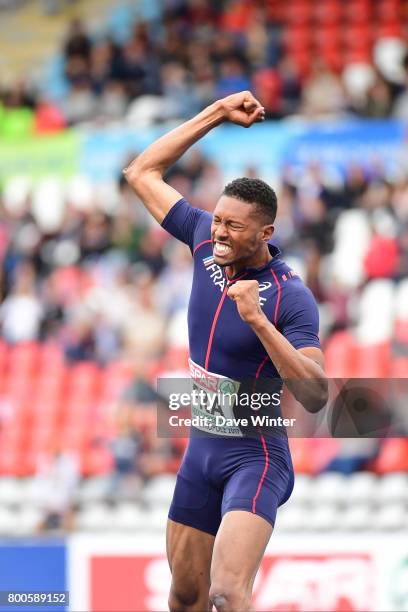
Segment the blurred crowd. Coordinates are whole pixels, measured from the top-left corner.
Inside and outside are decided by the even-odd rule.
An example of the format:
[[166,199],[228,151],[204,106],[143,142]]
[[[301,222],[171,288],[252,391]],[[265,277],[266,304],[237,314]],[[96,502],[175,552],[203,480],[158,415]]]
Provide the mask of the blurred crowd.
[[[77,123],[127,118],[131,123],[151,123],[190,117],[214,100],[240,90],[251,89],[265,105],[268,119],[295,115],[314,117],[349,115],[368,117],[408,117],[408,64],[400,3],[396,1],[391,17],[381,15],[380,6],[376,15],[373,4],[359,0],[346,16],[335,14],[341,3],[330,3],[324,16],[324,3],[316,3],[316,15],[302,15],[311,2],[288,2],[287,10],[278,2],[238,0],[217,2],[209,0],[175,0],[162,3],[160,19],[148,21],[136,20],[130,36],[120,44],[111,36],[91,35],[86,25],[76,18],[71,22],[62,49],[62,77],[68,92],[56,102],[36,92],[35,84],[20,83],[1,93],[0,131],[9,135],[28,128],[40,133],[56,130]],[[365,7],[368,15],[359,15],[358,10]],[[384,38],[375,40],[376,33],[381,36],[381,24]]]
[[[117,182],[116,204],[107,212],[96,204],[85,210],[74,201],[66,201],[59,227],[50,230],[41,226],[29,196],[18,211],[11,209],[5,199],[0,222],[0,247],[2,259],[2,301],[0,317],[2,335],[9,342],[56,339],[63,347],[68,361],[95,360],[102,364],[124,356],[143,362],[160,359],[169,348],[186,347],[185,317],[191,280],[191,258],[187,247],[171,238],[150,218],[122,176]],[[353,322],[353,300],[370,279],[402,279],[408,276],[408,177],[402,176],[393,183],[384,177],[380,167],[368,172],[357,166],[350,167],[342,183],[333,184],[319,166],[311,166],[299,178],[291,167],[285,168],[278,186],[279,209],[274,240],[311,288],[322,307],[322,336],[327,338],[332,331],[349,327]],[[195,149],[169,172],[168,181],[195,205],[211,211],[223,187],[223,172],[213,161],[205,158],[199,149]],[[342,223],[353,210],[361,212],[363,222],[359,248],[348,254],[352,267],[334,257],[339,242]],[[246,168],[245,175],[256,176],[254,168]]]

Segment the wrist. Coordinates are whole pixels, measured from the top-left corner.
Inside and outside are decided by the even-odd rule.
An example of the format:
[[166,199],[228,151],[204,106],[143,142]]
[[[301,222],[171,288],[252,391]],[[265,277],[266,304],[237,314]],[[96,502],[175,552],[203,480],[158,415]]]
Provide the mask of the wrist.
[[227,116],[225,110],[222,100],[217,100],[212,104],[208,107],[210,108],[214,117],[214,119],[217,123],[217,125],[222,123],[227,120]]
[[263,312],[261,311],[248,321],[247,320],[248,323],[252,328],[255,333],[261,333],[267,328],[271,325],[269,321]]

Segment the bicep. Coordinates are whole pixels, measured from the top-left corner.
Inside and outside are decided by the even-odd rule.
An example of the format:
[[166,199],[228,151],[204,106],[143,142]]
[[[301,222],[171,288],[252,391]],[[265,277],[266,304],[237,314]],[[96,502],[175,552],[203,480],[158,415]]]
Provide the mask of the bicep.
[[137,171],[133,171],[132,165],[125,169],[124,174],[128,182],[142,201],[144,205],[154,218],[161,224],[174,204],[183,197],[179,192],[164,181],[159,173],[145,173],[140,176],[137,175]]
[[283,298],[281,302],[281,313],[278,320],[278,327],[281,332],[286,338],[297,350],[302,349],[315,349],[320,350],[319,331],[319,314],[317,305],[309,289],[303,286],[288,288],[283,294]]

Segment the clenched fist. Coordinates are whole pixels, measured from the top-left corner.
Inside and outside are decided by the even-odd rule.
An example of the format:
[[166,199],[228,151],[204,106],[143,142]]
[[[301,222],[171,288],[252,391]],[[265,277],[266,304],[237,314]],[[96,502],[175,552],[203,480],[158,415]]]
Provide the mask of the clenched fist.
[[260,306],[259,299],[259,283],[255,280],[241,280],[233,284],[228,290],[227,295],[236,302],[237,307],[239,314],[244,321],[251,325],[255,323],[265,316]]
[[222,108],[225,119],[241,126],[246,127],[250,127],[253,123],[263,121],[265,117],[265,109],[255,97],[248,91],[243,91],[226,97],[218,101],[218,103]]

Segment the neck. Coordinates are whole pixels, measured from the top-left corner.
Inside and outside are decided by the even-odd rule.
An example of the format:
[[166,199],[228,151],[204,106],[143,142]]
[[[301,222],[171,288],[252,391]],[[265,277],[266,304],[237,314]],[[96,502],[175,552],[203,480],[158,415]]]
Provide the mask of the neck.
[[260,251],[256,253],[251,257],[247,259],[235,262],[231,265],[226,267],[226,271],[228,278],[233,278],[241,272],[248,268],[261,268],[268,264],[272,260],[272,256],[270,252],[266,243],[264,243]]

